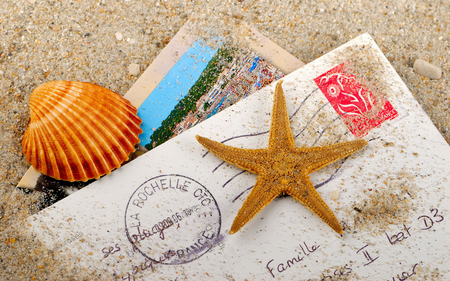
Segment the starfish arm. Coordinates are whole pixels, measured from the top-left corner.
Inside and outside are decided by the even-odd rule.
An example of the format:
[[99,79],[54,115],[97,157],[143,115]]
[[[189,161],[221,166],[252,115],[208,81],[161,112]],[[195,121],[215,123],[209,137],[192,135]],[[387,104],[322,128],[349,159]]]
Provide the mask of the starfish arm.
[[266,155],[266,150],[262,149],[246,149],[229,146],[197,135],[196,137],[198,142],[207,149],[215,155],[225,161],[247,171],[258,174],[261,172],[265,162],[267,158]]
[[338,220],[333,212],[329,207],[323,200],[312,184],[306,176],[298,178],[295,182],[291,182],[287,188],[286,188],[285,192],[301,203],[310,210],[316,215],[320,218],[339,234],[343,234],[343,230]]
[[313,172],[320,169],[325,166],[338,160],[346,157],[360,150],[367,144],[366,140],[361,139],[354,141],[339,143],[333,145],[320,147],[302,148],[297,148],[298,152],[304,155],[306,152],[307,156],[305,158],[305,165],[307,168],[308,173]]
[[248,197],[247,197],[234,220],[229,233],[233,234],[240,230],[241,228],[251,220],[266,206],[275,198],[281,193],[277,191],[276,184],[273,182],[268,183],[259,176],[256,183]]
[[269,149],[283,149],[287,147],[295,147],[292,131],[291,133],[289,117],[287,112],[285,96],[281,85],[283,81],[279,81],[276,86],[275,89],[273,105],[271,121],[271,125],[269,141]]

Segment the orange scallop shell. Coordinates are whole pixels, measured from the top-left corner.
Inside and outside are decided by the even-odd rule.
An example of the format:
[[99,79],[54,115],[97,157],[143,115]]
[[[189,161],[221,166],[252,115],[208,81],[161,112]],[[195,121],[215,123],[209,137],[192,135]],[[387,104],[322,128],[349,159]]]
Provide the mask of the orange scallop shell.
[[125,99],[118,94],[100,86],[81,82],[55,81],[42,84],[34,90],[29,98],[30,114],[30,122],[22,140],[23,152],[32,166],[44,174],[59,180],[74,181],[84,181],[104,175],[121,166],[122,162],[128,159],[129,154],[135,150],[134,146],[139,142],[139,134],[143,132],[140,127],[141,120],[137,115],[137,110]]

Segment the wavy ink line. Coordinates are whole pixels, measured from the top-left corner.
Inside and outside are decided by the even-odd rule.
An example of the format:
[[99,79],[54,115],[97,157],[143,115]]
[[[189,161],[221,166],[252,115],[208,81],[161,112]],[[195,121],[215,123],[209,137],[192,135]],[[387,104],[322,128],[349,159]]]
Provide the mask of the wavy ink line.
[[242,170],[242,171],[238,173],[225,182],[222,187],[223,187],[223,188],[235,178],[240,175],[244,173],[245,171],[246,173],[246,170]]
[[241,192],[238,196],[231,201],[233,203],[238,199],[247,191],[251,189],[253,189],[254,185],[250,187]]
[[213,173],[221,166],[226,162],[224,161],[222,161],[222,163],[218,165],[213,169],[212,173]]
[[349,157],[350,156],[346,156],[341,162],[341,163],[332,174],[329,178],[318,184],[314,185],[315,190],[316,189],[326,184],[331,181],[335,178],[335,176],[338,172],[342,166],[346,161]]
[[[226,139],[220,142],[223,143],[224,143],[231,140],[244,137],[249,137],[261,135],[268,133],[270,131],[265,131],[263,132],[255,133],[243,135],[236,136]],[[204,158],[209,152],[208,150],[207,152],[203,154],[202,158]]]
[[316,88],[308,95],[307,95],[299,106],[294,112],[289,119],[290,120],[295,116],[306,101],[311,95],[319,89],[320,88]]
[[[325,131],[331,127],[331,126],[336,120],[341,119],[342,115],[343,116],[348,114],[346,113],[339,115],[321,132],[318,139],[316,139],[312,145],[313,147],[316,144],[319,139],[320,138],[321,138]],[[337,141],[336,139],[335,143],[338,143],[343,136],[344,136],[351,132],[348,129],[346,132],[338,136]]]
[[326,128],[322,130],[322,131],[319,135],[319,136],[314,142],[312,145],[313,147],[317,142],[322,136],[326,130],[330,128],[333,123],[337,120],[340,119],[341,116],[337,116]]
[[306,129],[310,124],[314,118],[325,106],[329,104],[329,102],[327,103],[325,103],[322,107],[318,109],[310,119],[303,129],[296,135],[294,136],[294,140],[295,139],[301,135]]
[[350,133],[350,131],[346,131],[346,132],[338,136],[337,140],[334,142],[337,143],[341,140],[343,136],[345,136]]

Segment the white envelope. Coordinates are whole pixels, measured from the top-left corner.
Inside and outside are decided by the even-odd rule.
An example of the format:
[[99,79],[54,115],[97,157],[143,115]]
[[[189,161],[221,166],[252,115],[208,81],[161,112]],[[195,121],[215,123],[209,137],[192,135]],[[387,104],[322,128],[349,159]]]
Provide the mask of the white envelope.
[[[388,100],[398,115],[391,120],[387,119],[378,126],[363,130],[362,137],[370,143],[362,150],[311,175],[311,180],[324,200],[346,228],[342,237],[301,204],[290,197],[279,197],[267,206],[237,233],[232,235],[228,233],[235,216],[256,180],[256,176],[225,163],[204,149],[194,138],[199,135],[239,147],[250,148],[267,148],[274,83],[156,148],[139,158],[28,219],[33,231],[41,241],[56,252],[70,252],[81,268],[106,270],[110,275],[105,279],[131,280],[277,280],[329,280],[342,276],[352,279],[383,280],[405,280],[415,275],[426,276],[438,272],[445,280],[450,278],[449,202],[450,148],[369,35],[364,34],[283,78],[283,86],[296,146],[315,146],[356,139],[348,127],[313,80],[344,62],[352,61],[356,69],[359,64],[372,70],[366,81],[379,83],[383,99]],[[370,210],[376,216],[387,211],[386,222],[371,220]],[[397,208],[386,202],[386,195],[399,204]],[[330,200],[330,194],[339,191],[338,200]]]

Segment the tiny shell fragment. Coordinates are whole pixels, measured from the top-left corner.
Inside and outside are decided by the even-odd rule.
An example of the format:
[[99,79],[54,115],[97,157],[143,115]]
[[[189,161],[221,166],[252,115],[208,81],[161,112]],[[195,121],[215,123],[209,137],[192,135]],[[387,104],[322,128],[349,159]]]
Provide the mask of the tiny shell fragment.
[[116,31],[115,36],[118,41],[120,41],[124,38],[123,37],[122,33],[118,32],[117,33]]
[[118,94],[100,86],[81,82],[56,81],[46,83],[36,88],[32,93],[29,100],[30,112],[30,122],[22,140],[23,152],[32,166],[44,174],[59,180],[74,181],[86,181],[109,173],[114,169],[120,167],[123,162],[128,159],[129,154],[135,150],[134,146],[139,142],[139,134],[143,132],[140,127],[141,120],[137,115],[137,110],[125,99]]
[[417,59],[415,62],[413,67],[414,71],[421,75],[431,79],[439,79],[441,76],[442,72],[441,68],[432,64],[427,62],[427,61],[421,59]]
[[330,194],[330,199],[333,200],[337,200],[339,197],[339,193],[341,192],[337,189],[333,190]]
[[128,66],[128,70],[130,75],[135,76],[139,75],[140,71],[140,65],[135,63],[133,63]]

